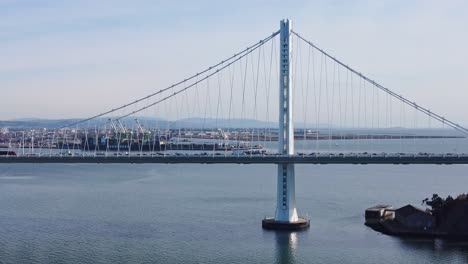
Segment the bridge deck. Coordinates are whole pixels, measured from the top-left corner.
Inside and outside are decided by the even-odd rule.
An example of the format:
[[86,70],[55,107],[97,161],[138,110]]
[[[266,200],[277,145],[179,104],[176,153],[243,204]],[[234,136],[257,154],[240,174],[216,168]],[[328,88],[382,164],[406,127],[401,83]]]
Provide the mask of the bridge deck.
[[362,156],[302,156],[298,155],[286,156],[259,156],[221,156],[215,155],[213,156],[117,156],[46,156],[18,156],[0,157],[0,163],[133,163],[137,164],[150,163],[164,163],[168,164],[185,163],[212,164],[273,164],[284,163],[307,164],[468,164],[468,155],[450,155],[446,156],[442,155],[430,156],[374,156],[370,155]]

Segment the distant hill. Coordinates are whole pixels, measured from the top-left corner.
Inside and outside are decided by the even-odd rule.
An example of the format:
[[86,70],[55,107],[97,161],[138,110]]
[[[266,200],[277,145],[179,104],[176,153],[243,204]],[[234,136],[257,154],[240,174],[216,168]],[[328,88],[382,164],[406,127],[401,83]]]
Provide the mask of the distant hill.
[[220,127],[239,128],[274,128],[278,127],[278,123],[262,121],[251,119],[218,119],[218,120],[211,118],[186,118],[188,119],[183,119],[176,121],[172,121],[171,124],[174,127],[204,128],[216,128]]
[[18,120],[0,121],[0,127],[4,127],[19,128],[26,129],[35,128],[33,129],[40,128],[49,128],[47,129],[58,127],[64,124],[71,123],[80,119],[58,119],[54,120],[44,119],[16,119]]
[[[146,127],[179,128],[198,128],[231,128],[276,128],[278,125],[274,122],[268,122],[250,119],[224,119],[202,118],[189,118],[172,121],[159,118],[145,117],[137,117],[142,126]],[[81,120],[83,119],[50,119],[28,118],[24,118],[22,119],[0,121],[0,127],[4,127],[26,129],[33,129],[44,128],[51,129],[67,125]],[[109,118],[98,118],[89,122],[85,122],[79,125],[81,127],[85,126],[91,128],[97,126],[101,126],[108,122]],[[124,125],[128,127],[136,127],[135,117],[129,117],[121,120]]]
[[[230,119],[198,118],[189,118],[177,120],[176,121],[150,117],[137,117],[142,126],[148,128],[165,128],[176,129],[180,128],[195,129],[238,128],[244,128],[248,129],[255,128],[267,128],[278,129],[278,122],[269,122],[251,119]],[[447,128],[433,128],[429,129],[425,128],[418,129],[410,128],[400,128],[396,127],[388,128],[338,128],[334,126],[329,127],[327,124],[321,124],[318,126],[320,132],[327,133],[330,128],[332,128],[332,132],[341,131],[341,133],[349,133],[353,134],[357,133],[388,134],[400,134],[402,133],[416,135],[437,136],[461,136],[455,130]],[[14,120],[0,121],[0,128],[14,128],[22,130],[26,130],[43,128],[52,129],[76,122],[83,119],[50,119],[24,118]],[[95,126],[101,127],[108,122],[109,118],[98,118],[92,121],[81,123],[79,127],[86,127],[92,130]],[[135,116],[122,119],[123,125],[129,128],[136,128]],[[306,124],[306,129],[316,130],[317,126],[315,124]],[[299,129],[303,128],[303,122],[296,122],[295,129]]]

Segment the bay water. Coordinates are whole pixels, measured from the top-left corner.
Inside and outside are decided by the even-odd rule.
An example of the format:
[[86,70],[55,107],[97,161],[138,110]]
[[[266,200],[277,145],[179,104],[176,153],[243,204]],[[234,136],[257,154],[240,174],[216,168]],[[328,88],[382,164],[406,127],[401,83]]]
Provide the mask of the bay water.
[[[296,165],[296,200],[299,214],[311,219],[310,229],[299,232],[281,232],[262,230],[261,219],[274,215],[276,196],[276,165],[141,164],[0,164],[0,263],[468,263],[468,243],[460,241],[400,238],[384,235],[374,231],[364,225],[364,209],[377,204],[389,204],[398,207],[408,204],[420,206],[423,199],[437,193],[442,196],[466,193],[468,184],[468,165]],[[435,152],[468,151],[467,139],[445,139],[441,140],[420,140],[416,148]],[[372,150],[379,151],[394,147],[396,152],[401,146],[398,140],[383,146],[374,145]],[[336,151],[347,151],[341,142],[323,143],[317,148],[343,148]],[[306,143],[304,150],[313,149],[315,142]],[[350,146],[363,146],[361,142],[347,141]]]

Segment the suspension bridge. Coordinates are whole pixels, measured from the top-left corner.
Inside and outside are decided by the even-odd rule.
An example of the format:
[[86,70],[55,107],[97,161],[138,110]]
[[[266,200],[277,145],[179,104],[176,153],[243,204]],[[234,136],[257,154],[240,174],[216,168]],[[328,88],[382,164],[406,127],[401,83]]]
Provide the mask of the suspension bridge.
[[[195,163],[278,164],[276,216],[262,221],[265,228],[302,228],[309,226],[309,221],[298,216],[295,204],[295,185],[294,164],[468,164],[468,155],[461,153],[439,153],[418,149],[418,142],[435,140],[462,139],[468,134],[467,129],[387,88],[333,56],[293,30],[291,20],[282,20],[280,29],[241,51],[174,84],[132,101],[87,118],[64,123],[53,129],[43,129],[15,132],[4,155],[0,155],[0,163]],[[390,147],[393,151],[380,150],[382,144]],[[450,128],[454,133],[449,135],[444,132]],[[425,133],[431,129],[442,133]],[[412,143],[414,147],[406,151]],[[160,117],[174,120],[168,121]]]

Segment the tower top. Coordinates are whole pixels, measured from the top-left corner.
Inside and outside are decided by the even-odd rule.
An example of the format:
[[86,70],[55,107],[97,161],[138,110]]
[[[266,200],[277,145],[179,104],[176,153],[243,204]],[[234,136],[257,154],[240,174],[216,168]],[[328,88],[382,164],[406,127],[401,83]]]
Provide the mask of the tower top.
[[291,31],[292,27],[292,20],[287,18],[280,21],[281,26],[285,26],[289,28]]

